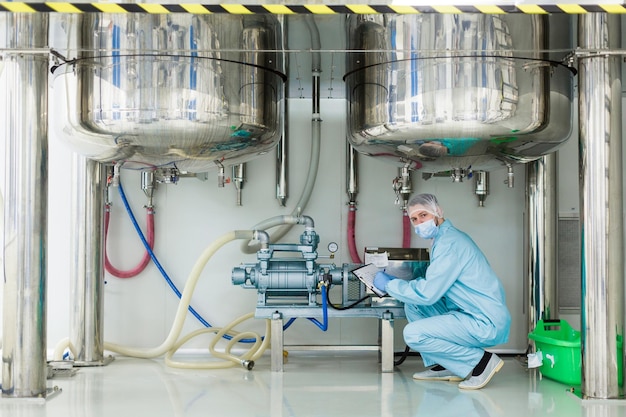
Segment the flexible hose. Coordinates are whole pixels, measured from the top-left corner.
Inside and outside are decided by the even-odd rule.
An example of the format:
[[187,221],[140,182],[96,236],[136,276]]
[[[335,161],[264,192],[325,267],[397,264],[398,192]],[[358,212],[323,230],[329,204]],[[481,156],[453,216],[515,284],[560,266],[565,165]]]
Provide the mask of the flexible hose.
[[[311,41],[311,49],[313,52],[311,56],[312,63],[311,70],[313,74],[312,103],[313,103],[312,120],[311,149],[311,156],[305,184],[301,196],[292,212],[292,216],[301,216],[308,203],[316,181],[319,165],[321,142],[321,120],[319,109],[320,91],[319,93],[321,65],[321,39],[319,30],[312,16],[305,16],[305,22],[309,30]],[[270,242],[276,242],[289,232],[293,226],[292,224],[284,224],[277,228],[270,236]],[[242,253],[251,254],[256,252],[260,249],[258,244],[250,245],[250,242],[245,242],[241,247]],[[260,230],[266,230],[262,228],[255,226],[251,229]]]
[[[249,314],[235,321],[231,326],[220,329],[201,329],[185,337],[179,341],[179,337],[183,327],[190,301],[201,273],[209,260],[222,246],[235,239],[255,239],[256,231],[243,231],[232,231],[218,238],[206,248],[196,262],[188,278],[170,331],[166,339],[161,345],[151,348],[141,348],[127,347],[112,343],[104,343],[104,349],[127,356],[142,358],[153,358],[169,353],[170,358],[180,346],[196,335],[211,331],[218,330],[217,334],[221,336],[229,332],[234,334],[230,329],[235,325],[244,320],[249,318]],[[261,355],[269,342],[268,337],[264,340],[258,335],[251,332],[244,332],[235,335],[229,346],[239,341],[244,337],[253,336],[256,340],[251,349],[252,353],[237,357],[229,353],[221,354],[221,357],[240,365],[249,364],[249,360]],[[69,344],[65,338],[55,349],[54,354],[56,360],[62,360],[64,350]]]
[[[285,217],[299,217],[307,205],[313,190],[317,176],[319,164],[321,144],[321,120],[312,120],[312,127],[311,156],[306,182],[299,200],[292,212],[291,216],[277,216],[269,220]],[[264,220],[251,228],[255,230],[265,230],[271,227],[280,226],[272,233],[270,233],[270,242],[276,242],[291,230],[294,225],[284,223],[267,225],[268,220]],[[251,244],[248,242],[244,242],[241,246],[241,251],[246,254],[252,254],[257,252],[260,248],[259,243]]]
[[356,207],[352,204],[350,204],[348,215],[347,244],[348,242],[349,251],[352,262],[361,264],[362,262],[356,247],[355,229],[356,213]]
[[[177,296],[180,299],[182,295],[160,263],[158,259],[146,239],[136,219],[124,192],[121,180],[118,180],[119,193],[122,201],[126,209],[130,219],[136,231],[155,265],[172,290]],[[190,305],[187,310],[203,325],[208,328],[213,327]],[[293,221],[303,222],[307,224],[308,226],[313,227],[313,221],[311,218],[304,216]],[[257,240],[262,240],[266,245],[269,241],[269,237],[263,235],[261,231],[255,232]],[[240,342],[249,343],[254,343],[253,339],[245,339]],[[231,335],[225,334],[224,338],[229,339]]]
[[238,238],[242,238],[253,239],[253,231],[232,231],[218,238],[207,247],[196,262],[186,282],[170,332],[167,338],[161,345],[149,349],[135,348],[109,343],[104,344],[105,349],[128,356],[146,358],[150,358],[160,356],[164,354],[174,346],[180,334],[192,296],[201,273],[208,261],[218,249],[227,243]]
[[[143,257],[137,266],[129,270],[124,271],[113,266],[110,262],[107,251],[107,242],[110,219],[110,204],[106,204],[104,223],[105,221],[105,241],[104,245],[105,267],[108,272],[112,275],[119,278],[130,278],[139,275],[147,266],[150,262],[151,258],[149,250],[144,251]],[[147,241],[150,248],[153,249],[155,240],[154,227],[154,211],[153,207],[146,207],[147,225]]]
[[[120,179],[118,186],[121,199],[129,215],[131,221],[147,252],[149,253],[152,260],[172,290],[177,296],[179,299],[183,296],[162,266],[146,239],[134,215],[127,199]],[[190,313],[202,324],[206,327],[212,327],[192,306],[188,307]]]
[[402,242],[403,248],[410,248],[411,246],[411,237],[413,230],[412,225],[410,219],[406,210],[403,210],[403,215],[402,219],[403,223],[403,238]]
[[[219,369],[232,367],[236,365],[241,365],[250,370],[254,365],[254,361],[258,359],[265,351],[269,345],[271,330],[271,321],[266,318],[266,338],[261,338],[256,332],[245,332],[237,333],[230,330],[240,323],[254,317],[254,313],[248,313],[234,321],[226,327],[222,328],[207,328],[197,330],[180,339],[167,353],[165,357],[165,363],[171,367],[189,369]],[[197,336],[209,333],[217,333],[209,345],[209,350],[212,356],[222,359],[224,361],[194,362],[184,362],[172,360],[174,353],[188,341]],[[246,337],[256,339],[254,344],[242,356],[237,356],[231,353],[232,347]],[[216,344],[227,333],[234,335],[222,352],[215,349]]]

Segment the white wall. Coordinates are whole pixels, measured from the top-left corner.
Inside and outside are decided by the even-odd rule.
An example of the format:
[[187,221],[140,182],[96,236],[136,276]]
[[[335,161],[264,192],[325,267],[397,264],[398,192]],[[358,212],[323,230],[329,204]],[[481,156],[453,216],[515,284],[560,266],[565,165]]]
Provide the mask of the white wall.
[[[156,254],[172,279],[181,290],[193,265],[204,248],[221,235],[235,229],[246,229],[274,215],[291,213],[304,185],[310,151],[311,102],[306,99],[290,99],[289,103],[290,177],[290,196],[286,208],[280,208],[275,198],[275,165],[273,153],[247,163],[247,179],[243,192],[243,207],[236,206],[234,185],[218,189],[216,172],[210,173],[209,180],[183,179],[176,185],[159,186],[154,201],[156,208]],[[523,294],[523,242],[524,166],[515,168],[517,185],[511,190],[504,183],[506,170],[491,172],[491,192],[484,208],[479,208],[473,192],[473,180],[455,184],[448,178],[433,178],[425,182],[418,173],[413,175],[414,192],[433,192],[439,196],[447,218],[474,237],[489,259],[505,286],[508,304],[514,318],[510,341],[503,349],[524,350],[526,346],[526,323]],[[126,345],[150,347],[160,344],[168,333],[177,305],[177,299],[154,266],[150,265],[138,278],[118,279],[107,274],[105,289],[105,340]],[[350,261],[346,243],[347,199],[345,192],[345,100],[322,100],[322,152],[318,179],[305,213],[314,219],[321,239],[319,254],[326,255],[327,242],[337,241],[341,248],[334,261],[338,265]],[[50,196],[49,201],[48,343],[50,348],[67,335],[72,302],[69,296],[69,269],[72,255],[69,251],[70,203],[69,186],[71,166],[71,151],[51,131],[49,177]],[[397,167],[372,158],[361,156],[356,235],[358,246],[401,246],[402,217],[391,186]],[[256,262],[256,256],[241,254],[238,242],[232,242],[220,250],[209,262],[195,291],[192,304],[213,326],[222,326],[255,308],[256,292],[231,285],[230,275],[232,268],[243,262]],[[329,330],[324,333],[307,320],[299,319],[285,332],[286,344],[375,344],[378,336],[377,322],[373,319],[331,319]],[[114,190],[108,248],[110,260],[119,268],[130,268],[136,264],[143,250],[116,191]],[[145,226],[145,197],[140,188],[140,175],[137,171],[122,170],[122,182],[140,225]],[[297,225],[282,241],[297,242],[302,229]],[[202,326],[189,314],[183,334]],[[189,348],[205,347],[207,338],[189,342]],[[243,327],[263,331],[262,323],[256,322]],[[413,245],[423,247],[426,243],[414,237]],[[399,344],[401,340],[401,322],[396,324]]]

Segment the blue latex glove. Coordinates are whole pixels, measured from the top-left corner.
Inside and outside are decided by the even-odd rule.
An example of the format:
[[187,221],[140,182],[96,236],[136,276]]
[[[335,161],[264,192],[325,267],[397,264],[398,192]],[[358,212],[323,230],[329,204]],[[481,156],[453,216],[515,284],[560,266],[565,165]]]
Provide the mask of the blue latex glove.
[[386,285],[393,279],[395,279],[395,277],[385,273],[386,272],[378,271],[375,276],[373,283],[376,288],[383,292],[386,292]]

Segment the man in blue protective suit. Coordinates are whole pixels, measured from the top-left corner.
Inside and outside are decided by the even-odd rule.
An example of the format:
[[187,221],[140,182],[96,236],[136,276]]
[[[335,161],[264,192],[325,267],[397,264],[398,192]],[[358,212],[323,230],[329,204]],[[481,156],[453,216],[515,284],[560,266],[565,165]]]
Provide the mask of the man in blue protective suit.
[[503,366],[503,361],[495,354],[483,350],[488,347],[507,342],[510,328],[511,317],[506,305],[503,287],[480,249],[467,234],[455,228],[450,221],[446,220],[435,196],[430,194],[420,194],[410,199],[407,212],[417,234],[424,239],[433,239],[430,254],[430,263],[423,276],[415,276],[409,281],[398,279],[382,271],[377,273],[374,280],[374,285],[405,304],[405,310],[408,323],[404,330],[404,339],[408,346],[421,354],[425,366],[431,367],[425,371],[416,373],[412,377],[419,380],[460,381],[459,389],[479,389],[485,386]]

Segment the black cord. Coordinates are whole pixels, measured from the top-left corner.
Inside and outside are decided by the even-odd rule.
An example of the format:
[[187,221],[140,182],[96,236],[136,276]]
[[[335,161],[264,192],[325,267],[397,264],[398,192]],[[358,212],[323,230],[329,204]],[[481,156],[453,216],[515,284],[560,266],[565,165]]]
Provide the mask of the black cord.
[[402,351],[401,358],[396,361],[394,361],[394,366],[398,366],[402,364],[406,359],[409,355],[410,348],[407,344],[403,353]]
[[[334,309],[339,310],[346,310],[354,307],[371,297],[371,295],[367,295],[349,305],[345,306],[337,306],[332,303],[330,299],[330,291],[327,289],[326,294],[327,305]],[[402,351],[401,358],[394,362],[394,366],[398,366],[402,364],[410,354],[410,348],[407,344],[403,353]]]
[[330,299],[330,290],[326,291],[326,297],[328,306],[336,310],[347,310],[353,308],[357,305],[361,303],[371,297],[370,295],[367,295],[349,305],[345,306],[337,306],[332,303]]

